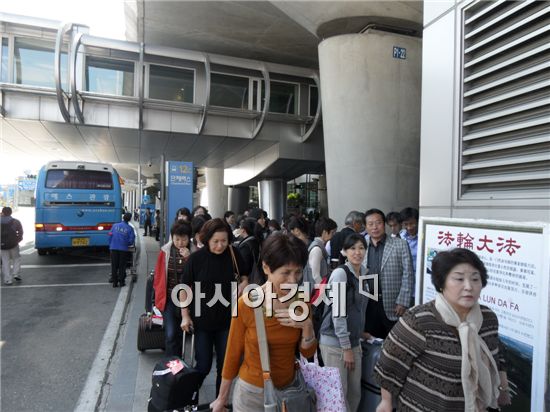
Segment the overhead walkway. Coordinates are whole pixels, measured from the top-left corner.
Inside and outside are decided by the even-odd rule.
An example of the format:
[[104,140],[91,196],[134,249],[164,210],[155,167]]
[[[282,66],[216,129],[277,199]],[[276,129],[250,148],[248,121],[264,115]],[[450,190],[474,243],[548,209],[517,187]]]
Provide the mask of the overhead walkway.
[[321,112],[318,73],[314,70],[180,49],[100,38],[88,35],[88,27],[0,13],[1,58],[0,81],[0,112],[2,116],[3,142],[7,151],[21,152],[57,150],[57,157],[107,161],[116,164],[137,165],[160,159],[193,161],[197,166],[242,170],[244,164],[253,165],[244,173],[229,173],[231,184],[239,184],[281,171],[281,177],[291,178],[307,172],[318,172],[323,166],[322,132],[318,126]]

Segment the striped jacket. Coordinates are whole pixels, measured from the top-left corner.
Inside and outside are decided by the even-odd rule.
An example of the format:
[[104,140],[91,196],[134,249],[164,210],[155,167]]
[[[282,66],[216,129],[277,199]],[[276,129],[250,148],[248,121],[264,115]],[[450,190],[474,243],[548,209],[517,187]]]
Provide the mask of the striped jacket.
[[[414,307],[405,314],[394,327],[384,342],[380,358],[375,367],[375,377],[380,386],[392,393],[394,399],[397,399],[397,411],[448,412],[464,412],[464,396],[461,379],[461,346],[456,328],[446,325],[435,308],[435,300],[425,304]],[[498,320],[493,311],[485,306],[481,306],[483,321],[479,334],[486,343],[494,357],[499,370],[504,370],[504,355],[500,348],[500,341],[498,337]]]

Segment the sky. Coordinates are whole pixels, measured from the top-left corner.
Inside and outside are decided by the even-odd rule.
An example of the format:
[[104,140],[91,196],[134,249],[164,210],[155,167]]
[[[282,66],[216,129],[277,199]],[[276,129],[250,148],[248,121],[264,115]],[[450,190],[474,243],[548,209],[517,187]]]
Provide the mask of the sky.
[[[66,22],[80,23],[86,25],[90,28],[90,34],[96,36],[122,40],[125,38],[124,0],[0,0],[0,13],[16,14]],[[22,175],[27,170],[35,173],[45,163],[45,159],[27,157],[23,159],[9,158],[2,153],[2,148],[0,143],[0,184],[13,183],[16,177]]]
[[90,34],[97,36],[125,40],[124,7],[125,0],[0,0],[0,12],[36,17],[65,22],[81,23],[90,27]]

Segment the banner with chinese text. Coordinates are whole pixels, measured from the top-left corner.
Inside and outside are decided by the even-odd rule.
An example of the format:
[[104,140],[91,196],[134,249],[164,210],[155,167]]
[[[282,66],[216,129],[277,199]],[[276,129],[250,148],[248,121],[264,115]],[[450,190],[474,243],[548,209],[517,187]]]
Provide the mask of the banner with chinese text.
[[424,303],[434,299],[436,293],[431,281],[431,262],[439,251],[462,247],[476,252],[486,266],[489,278],[487,286],[481,290],[480,304],[488,306],[497,314],[499,321],[499,334],[507,352],[507,368],[513,394],[512,406],[502,409],[506,411],[539,411],[543,410],[547,374],[548,310],[548,283],[550,275],[549,260],[549,227],[544,224],[518,224],[507,222],[498,222],[457,219],[422,218],[420,222],[420,233],[419,258],[417,262],[417,289],[418,303]]

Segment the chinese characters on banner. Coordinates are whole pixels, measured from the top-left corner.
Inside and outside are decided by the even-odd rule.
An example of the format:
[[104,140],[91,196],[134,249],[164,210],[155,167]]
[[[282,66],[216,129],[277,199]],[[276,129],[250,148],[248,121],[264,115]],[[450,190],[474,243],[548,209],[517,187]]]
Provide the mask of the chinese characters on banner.
[[[544,370],[535,366],[534,359],[546,359],[547,317],[540,314],[548,312],[548,252],[545,248],[543,224],[537,228],[529,227],[508,227],[504,224],[487,222],[481,223],[473,220],[435,219],[428,218],[421,221],[423,234],[422,258],[418,262],[417,274],[422,277],[419,281],[420,303],[425,303],[435,298],[435,293],[431,280],[431,263],[438,252],[459,247],[471,250],[477,254],[486,266],[489,279],[486,287],[481,290],[480,304],[488,306],[497,314],[499,321],[499,334],[507,349],[507,356],[510,360],[509,373],[513,388],[516,392],[515,401],[506,411],[535,410],[541,405],[544,392]],[[532,374],[532,383],[524,378]],[[533,398],[535,391],[539,397],[538,401]]]

